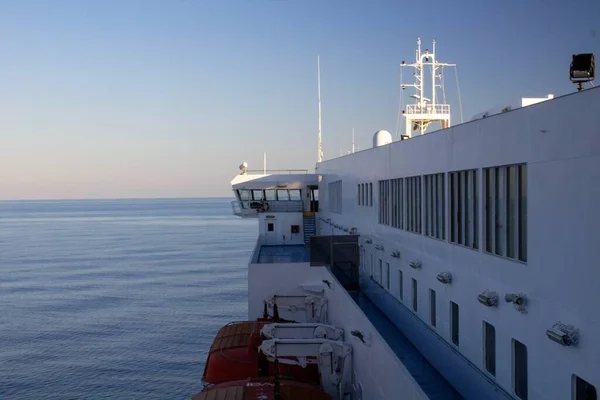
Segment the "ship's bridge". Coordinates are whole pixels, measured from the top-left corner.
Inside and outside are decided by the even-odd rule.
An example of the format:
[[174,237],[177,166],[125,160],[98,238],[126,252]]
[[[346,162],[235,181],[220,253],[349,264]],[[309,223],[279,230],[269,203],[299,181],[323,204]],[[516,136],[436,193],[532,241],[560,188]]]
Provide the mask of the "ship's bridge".
[[242,217],[258,217],[261,212],[277,213],[282,212],[318,212],[318,174],[309,174],[307,170],[262,170],[258,173],[244,170],[241,174],[235,177],[231,182],[235,197],[232,206],[234,215]]

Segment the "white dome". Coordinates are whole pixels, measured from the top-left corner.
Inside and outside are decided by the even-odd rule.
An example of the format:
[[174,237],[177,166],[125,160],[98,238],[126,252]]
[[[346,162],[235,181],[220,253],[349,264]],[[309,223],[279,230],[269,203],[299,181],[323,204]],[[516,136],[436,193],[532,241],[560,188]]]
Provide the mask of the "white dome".
[[379,130],[374,134],[373,139],[373,147],[377,147],[389,144],[393,142],[392,136],[388,131],[384,130]]

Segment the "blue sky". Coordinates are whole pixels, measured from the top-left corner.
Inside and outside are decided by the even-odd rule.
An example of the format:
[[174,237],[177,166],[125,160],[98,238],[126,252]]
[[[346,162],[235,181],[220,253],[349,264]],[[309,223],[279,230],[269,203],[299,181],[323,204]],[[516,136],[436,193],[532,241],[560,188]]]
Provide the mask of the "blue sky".
[[[399,98],[399,62],[413,60],[416,38],[420,36],[427,48],[434,37],[438,42],[438,60],[457,63],[465,121],[480,111],[527,97],[564,94],[575,90],[567,78],[571,54],[579,52],[600,52],[599,2],[595,0],[572,2],[565,0],[446,1],[324,0],[118,0],[84,0],[0,0],[0,199],[229,196],[229,183],[242,160],[259,169],[266,150],[270,168],[315,168],[317,120],[316,85],[316,54],[321,55],[324,151],[328,159],[350,149],[353,126],[360,149],[370,146],[372,133],[383,128],[395,133]],[[446,78],[454,124],[459,122],[455,80],[451,70]]]

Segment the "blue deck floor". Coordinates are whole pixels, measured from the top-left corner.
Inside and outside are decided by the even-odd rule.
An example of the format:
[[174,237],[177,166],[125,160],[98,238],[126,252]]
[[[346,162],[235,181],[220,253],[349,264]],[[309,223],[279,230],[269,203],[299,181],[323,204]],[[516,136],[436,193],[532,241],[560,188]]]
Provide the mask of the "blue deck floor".
[[291,263],[310,262],[310,253],[309,249],[303,245],[279,245],[267,246],[263,245],[260,249],[258,259],[258,264],[273,263]]
[[396,355],[405,366],[428,397],[432,400],[459,400],[464,399],[456,391],[438,372],[419,352],[401,332],[396,327],[364,294],[357,292],[350,292],[351,296],[383,338],[392,349]]

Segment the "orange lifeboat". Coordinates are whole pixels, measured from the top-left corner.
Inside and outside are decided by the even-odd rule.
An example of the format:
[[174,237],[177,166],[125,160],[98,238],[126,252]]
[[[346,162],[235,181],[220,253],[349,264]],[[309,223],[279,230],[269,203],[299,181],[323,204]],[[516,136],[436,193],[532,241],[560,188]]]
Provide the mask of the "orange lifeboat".
[[278,380],[271,378],[252,378],[248,379],[231,381],[208,386],[201,392],[192,397],[192,400],[282,400],[303,400],[307,399],[316,400],[331,400],[331,397],[322,391],[318,386],[308,383],[284,379]]
[[317,364],[309,364],[304,368],[298,365],[293,365],[269,362],[264,354],[259,352],[259,347],[263,341],[261,330],[264,325],[274,321],[265,319],[254,321],[233,322],[221,328],[218,332],[210,349],[203,375],[202,381],[209,384],[215,384],[228,381],[277,375],[299,380],[317,383],[320,382]]

